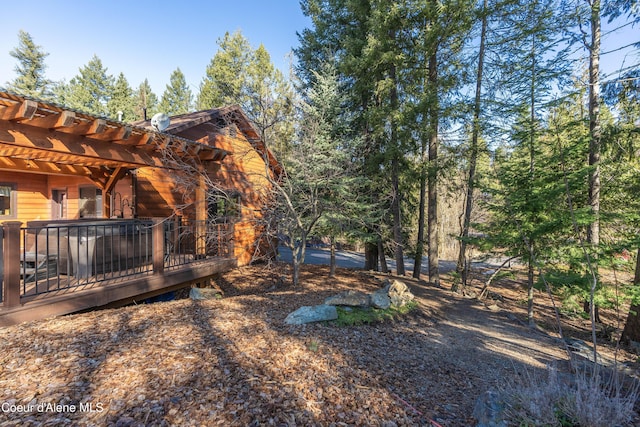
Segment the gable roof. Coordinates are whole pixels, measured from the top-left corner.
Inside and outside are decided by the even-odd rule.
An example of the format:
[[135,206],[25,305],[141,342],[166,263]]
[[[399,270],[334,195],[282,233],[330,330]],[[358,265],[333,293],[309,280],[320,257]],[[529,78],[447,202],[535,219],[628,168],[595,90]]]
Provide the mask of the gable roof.
[[[220,132],[230,124],[234,124],[247,140],[261,156],[263,159],[267,159],[272,172],[278,177],[282,175],[283,171],[282,166],[273,154],[267,147],[248,117],[238,105],[230,106],[184,114],[170,117],[170,124],[163,132],[197,141],[209,135],[210,127],[206,124],[213,124],[216,130]],[[146,128],[152,128],[150,120],[143,121],[135,122],[134,125]]]

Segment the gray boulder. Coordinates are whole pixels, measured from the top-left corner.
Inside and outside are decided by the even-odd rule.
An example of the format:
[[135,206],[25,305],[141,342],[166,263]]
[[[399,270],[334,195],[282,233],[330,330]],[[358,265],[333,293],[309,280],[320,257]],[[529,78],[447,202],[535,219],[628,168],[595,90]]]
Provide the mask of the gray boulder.
[[189,293],[189,297],[193,300],[201,300],[218,299],[222,299],[222,293],[219,289],[207,288],[191,288]]
[[325,305],[338,306],[365,307],[370,306],[370,296],[365,293],[349,290],[339,294],[326,298],[324,302]]
[[336,307],[331,305],[320,305],[316,306],[304,306],[289,314],[285,319],[285,324],[298,325],[315,322],[323,321],[336,320],[338,316]]
[[386,287],[378,290],[372,293],[370,297],[372,306],[379,309],[388,309],[391,305],[391,300],[388,294],[388,290]]
[[387,292],[391,302],[391,306],[399,307],[403,306],[414,299],[414,295],[410,291],[407,285],[403,281],[395,280],[386,286]]

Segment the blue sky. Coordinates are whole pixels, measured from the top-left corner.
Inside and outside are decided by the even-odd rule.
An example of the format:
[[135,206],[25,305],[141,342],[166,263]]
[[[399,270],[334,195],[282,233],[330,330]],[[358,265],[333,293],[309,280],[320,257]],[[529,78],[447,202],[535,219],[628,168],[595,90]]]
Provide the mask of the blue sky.
[[117,76],[122,71],[134,89],[147,77],[156,95],[161,96],[172,72],[179,67],[195,95],[207,66],[217,50],[217,40],[227,32],[241,31],[254,48],[264,44],[275,65],[286,71],[289,63],[287,55],[298,42],[296,32],[308,26],[308,20],[301,12],[298,0],[237,0],[233,1],[211,0],[192,1],[140,0],[63,0],[2,1],[2,24],[0,28],[0,87],[15,78],[14,68],[17,62],[8,53],[18,45],[18,33],[20,29],[29,33],[37,44],[50,55],[46,58],[46,76],[53,80],[69,80],[77,74],[79,69],[88,63],[95,53],[111,75]]
[[[18,30],[26,30],[48,55],[46,59],[48,78],[56,81],[64,79],[68,81],[78,73],[79,68],[87,64],[95,53],[111,75],[117,76],[122,71],[134,89],[147,77],[156,95],[161,96],[172,72],[178,67],[182,70],[193,93],[197,94],[207,66],[217,50],[217,40],[227,32],[240,30],[255,48],[261,43],[265,45],[275,65],[287,73],[290,62],[287,56],[298,43],[296,33],[310,25],[309,21],[301,12],[298,0],[184,0],[180,1],[156,0],[63,0],[2,1],[2,24],[0,28],[0,87],[15,78],[14,68],[17,61],[8,53],[18,45]],[[607,74],[633,64],[640,63],[639,49],[626,49],[602,56],[601,66]],[[606,52],[627,44],[640,41],[640,29],[628,26],[618,32],[606,33],[611,26],[605,25],[602,50]]]

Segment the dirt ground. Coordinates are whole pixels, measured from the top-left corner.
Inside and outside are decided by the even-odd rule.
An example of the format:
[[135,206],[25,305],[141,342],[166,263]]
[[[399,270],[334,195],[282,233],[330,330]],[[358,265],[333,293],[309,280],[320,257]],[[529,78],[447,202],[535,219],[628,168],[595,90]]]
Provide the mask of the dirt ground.
[[[536,314],[544,330],[534,330],[523,325],[526,317],[525,292],[517,282],[502,280],[492,288],[494,298],[482,302],[450,293],[450,277],[443,278],[444,289],[435,288],[422,281],[403,278],[417,297],[419,308],[402,318],[373,325],[338,327],[330,324],[284,325],[286,315],[301,306],[320,304],[326,297],[351,288],[368,292],[379,288],[385,276],[356,270],[338,269],[337,278],[327,278],[328,267],[304,266],[300,287],[295,289],[286,283],[287,265],[243,267],[217,280],[225,298],[201,302],[185,299],[77,314],[0,329],[0,426],[108,425],[113,426],[213,425],[236,426],[346,426],[474,426],[472,414],[477,397],[484,391],[497,388],[514,378],[555,364],[561,367],[567,358],[556,331],[547,296],[536,294]],[[563,318],[564,332],[588,341],[589,326],[582,320]],[[621,350],[617,358],[637,374],[637,356]],[[608,357],[614,357],[615,342],[603,339],[598,349]],[[475,284],[480,286],[484,271],[475,271]]]

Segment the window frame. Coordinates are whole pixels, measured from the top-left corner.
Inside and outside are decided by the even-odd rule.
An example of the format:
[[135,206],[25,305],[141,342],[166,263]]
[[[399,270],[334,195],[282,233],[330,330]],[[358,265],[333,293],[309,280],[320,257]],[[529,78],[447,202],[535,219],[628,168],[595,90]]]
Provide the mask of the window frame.
[[[98,219],[103,218],[104,211],[103,213],[102,199],[103,195],[102,191],[99,187],[90,185],[82,185],[78,187],[78,217],[85,219]],[[87,214],[82,212],[85,208],[83,200],[88,201],[94,201],[94,212]],[[83,198],[82,193],[87,190],[93,190],[93,198]]]
[[15,219],[17,218],[17,183],[7,182],[0,182],[0,187],[10,187],[9,204],[9,208],[10,212],[8,215],[0,214],[0,220],[4,220]]

